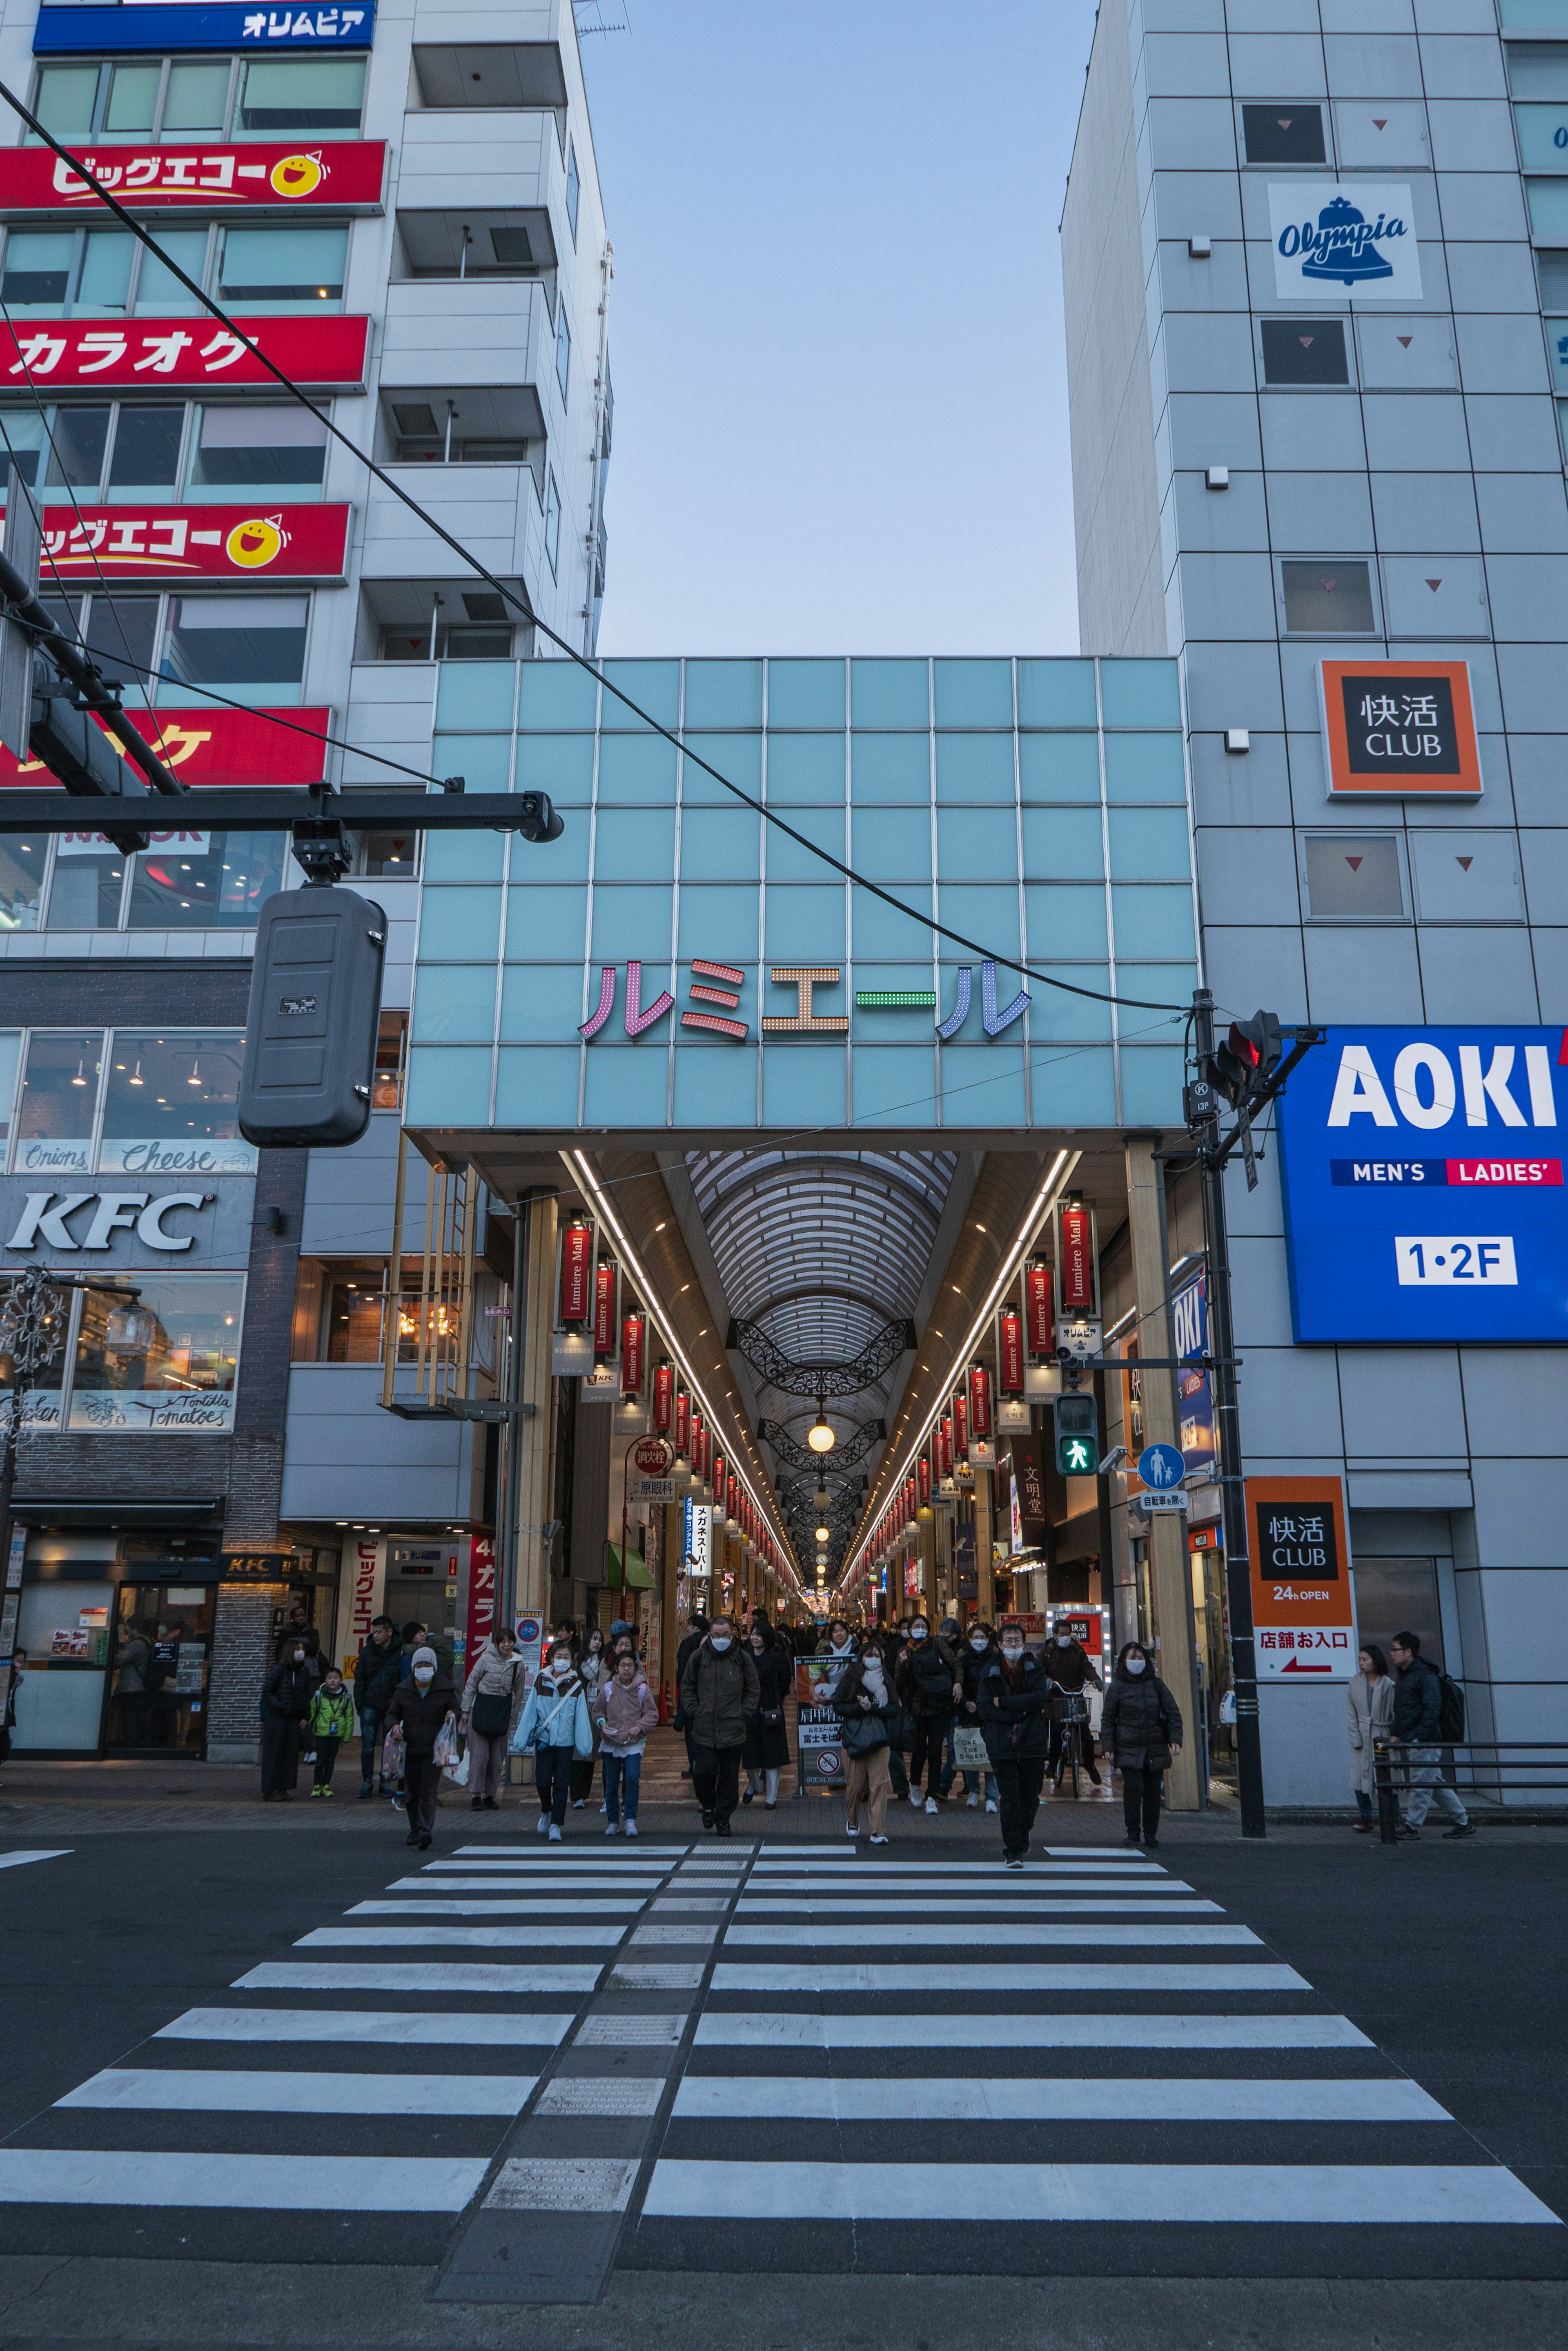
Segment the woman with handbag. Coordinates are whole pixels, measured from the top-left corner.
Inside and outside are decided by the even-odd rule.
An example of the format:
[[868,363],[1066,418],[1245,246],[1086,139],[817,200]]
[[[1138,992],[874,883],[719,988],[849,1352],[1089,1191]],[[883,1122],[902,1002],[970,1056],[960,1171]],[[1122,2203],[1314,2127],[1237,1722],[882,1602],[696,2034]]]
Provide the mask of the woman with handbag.
[[993,1650],[977,1678],[977,1709],[998,1786],[1003,1856],[1007,1866],[1023,1867],[1044,1784],[1048,1740],[1049,1681],[1037,1657],[1026,1651],[1022,1630],[1016,1624],[1004,1625],[999,1649]]
[[919,1810],[922,1770],[926,1776],[925,1812],[937,1813],[942,1757],[955,1707],[964,1696],[957,1658],[944,1639],[930,1639],[929,1620],[919,1613],[909,1625],[907,1641],[897,1667],[898,1688],[914,1719],[914,1735],[909,1767],[909,1802]]
[[964,1694],[957,1708],[952,1740],[954,1774],[961,1773],[965,1784],[966,1808],[977,1809],[983,1795],[986,1812],[994,1814],[998,1810],[998,1783],[979,1720],[978,1692],[980,1677],[996,1652],[997,1642],[990,1627],[977,1620],[971,1624],[961,1657],[961,1675]]
[[512,1632],[504,1626],[486,1641],[463,1688],[461,1728],[469,1742],[471,1809],[499,1809],[499,1792],[517,1696],[524,1684],[524,1668]]
[[887,1845],[886,1817],[891,1789],[889,1771],[889,1729],[900,1708],[888,1652],[879,1637],[872,1634],[837,1684],[832,1702],[845,1725],[842,1740],[846,1774],[846,1828],[850,1838],[858,1837],[862,1805],[867,1809],[872,1846]]
[[1140,1844],[1148,1850],[1157,1847],[1163,1774],[1181,1747],[1183,1721],[1174,1695],[1157,1675],[1152,1658],[1140,1643],[1129,1642],[1119,1652],[1102,1709],[1100,1734],[1104,1752],[1122,1775],[1127,1844],[1137,1847]]
[[410,1830],[405,1843],[427,1851],[431,1842],[441,1773],[448,1758],[440,1749],[441,1735],[456,1721],[456,1694],[451,1683],[439,1675],[435,1650],[425,1644],[414,1651],[409,1682],[400,1683],[389,1700],[387,1715],[389,1729],[401,1728],[405,1741],[405,1803]]
[[[614,1670],[602,1631],[596,1624],[589,1628],[580,1649],[577,1665],[591,1720],[595,1719],[596,1700]],[[574,1764],[571,1778],[571,1808],[582,1810],[594,1784],[594,1755],[591,1751],[587,1760],[579,1758]]]
[[569,1643],[558,1635],[551,1646],[548,1668],[537,1676],[511,1740],[512,1753],[534,1753],[540,1809],[537,1830],[552,1842],[561,1842],[574,1762],[593,1755],[593,1729],[582,1680],[574,1667]]
[[781,1772],[790,1762],[784,1704],[794,1677],[792,1661],[765,1616],[759,1610],[749,1640],[761,1685],[758,1711],[747,1719],[742,1759],[748,1779],[742,1803],[750,1804],[759,1792],[764,1794],[765,1809],[775,1810]]

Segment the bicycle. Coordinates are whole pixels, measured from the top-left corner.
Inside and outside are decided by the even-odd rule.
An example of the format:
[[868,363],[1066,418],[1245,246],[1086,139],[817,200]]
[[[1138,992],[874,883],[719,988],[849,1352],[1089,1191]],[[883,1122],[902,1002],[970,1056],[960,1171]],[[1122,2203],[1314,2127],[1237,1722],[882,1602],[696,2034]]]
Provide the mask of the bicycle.
[[[1053,1721],[1059,1729],[1061,1740],[1053,1786],[1053,1792],[1060,1792],[1063,1775],[1070,1757],[1074,1797],[1078,1798],[1081,1751],[1089,1725],[1089,1712],[1086,1699],[1081,1691],[1067,1691],[1053,1682]],[[1063,1702],[1063,1713],[1054,1714],[1054,1700],[1059,1698]]]

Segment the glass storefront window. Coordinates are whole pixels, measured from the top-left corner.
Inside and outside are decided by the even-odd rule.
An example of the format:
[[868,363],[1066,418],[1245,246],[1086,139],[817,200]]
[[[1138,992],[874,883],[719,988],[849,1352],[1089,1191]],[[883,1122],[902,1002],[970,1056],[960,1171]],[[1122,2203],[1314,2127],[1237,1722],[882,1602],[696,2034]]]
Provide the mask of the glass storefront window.
[[[23,1400],[24,1426],[32,1429],[57,1430],[60,1426],[66,1346],[71,1302],[67,1292],[57,1292],[47,1324],[56,1343],[46,1362],[35,1371]],[[16,1384],[16,1366],[5,1324],[0,1322],[0,1398],[7,1398]],[[12,1283],[0,1280],[0,1303]]]
[[128,1278],[140,1294],[134,1302],[91,1291],[83,1292],[68,1424],[72,1430],[225,1435],[231,1432],[244,1305],[244,1277],[234,1274],[166,1275],[138,1272]]
[[99,1172],[140,1176],[244,1174],[254,1170],[256,1149],[238,1137],[236,1104],[243,1046],[242,1033],[234,1030],[171,1032],[115,1031],[112,1039],[99,1164]]
[[34,1031],[29,1041],[13,1163],[15,1172],[65,1175],[85,1174],[89,1170],[102,1061],[103,1032]]
[[359,1263],[344,1263],[332,1268],[324,1288],[320,1359],[334,1363],[379,1364],[381,1360],[381,1336],[386,1267],[380,1260]]
[[47,843],[44,841],[22,841],[9,836],[0,839],[0,933],[37,929]]
[[130,930],[254,928],[260,901],[281,888],[286,842],[284,834],[187,834],[172,849],[151,848],[135,860],[127,925]]
[[164,676],[197,695],[206,685],[235,699],[296,702],[304,669],[308,596],[263,596],[253,597],[180,596],[171,599],[163,665]]
[[49,904],[49,927],[58,930],[114,930],[119,926],[126,872],[131,861],[99,833],[88,832],[62,837],[57,845]]

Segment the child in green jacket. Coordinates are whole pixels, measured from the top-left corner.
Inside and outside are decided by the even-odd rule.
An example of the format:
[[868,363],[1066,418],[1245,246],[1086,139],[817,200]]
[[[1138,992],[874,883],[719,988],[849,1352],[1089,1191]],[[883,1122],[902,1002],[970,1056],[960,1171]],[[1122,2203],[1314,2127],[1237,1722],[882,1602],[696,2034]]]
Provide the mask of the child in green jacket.
[[354,1704],[337,1667],[330,1667],[313,1697],[307,1717],[308,1732],[316,1750],[315,1775],[311,1794],[315,1799],[332,1798],[331,1778],[339,1745],[354,1734]]

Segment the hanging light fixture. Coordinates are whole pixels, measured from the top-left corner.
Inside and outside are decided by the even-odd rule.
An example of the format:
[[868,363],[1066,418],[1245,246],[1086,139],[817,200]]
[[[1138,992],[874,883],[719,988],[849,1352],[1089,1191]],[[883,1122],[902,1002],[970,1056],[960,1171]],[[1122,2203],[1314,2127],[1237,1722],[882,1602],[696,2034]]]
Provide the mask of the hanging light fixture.
[[84,1075],[85,1061],[85,1056],[78,1059],[78,1071],[70,1081],[73,1086],[80,1088],[85,1087],[88,1082]]
[[818,1545],[826,1545],[830,1539],[830,1530],[825,1525],[818,1525],[815,1531],[815,1540]]
[[199,1069],[199,1057],[193,1061],[192,1071],[186,1081],[189,1086],[200,1087],[202,1083]]
[[151,1349],[158,1333],[157,1318],[149,1308],[138,1301],[117,1306],[109,1316],[105,1326],[104,1345],[107,1353],[126,1356],[144,1354]]
[[807,1432],[807,1445],[815,1453],[825,1454],[832,1450],[836,1443],[836,1435],[826,1416],[823,1398],[818,1397],[817,1418]]
[[140,1088],[144,1086],[146,1081],[141,1075],[140,1059],[138,1057],[133,1072],[128,1081],[128,1084],[132,1087]]

